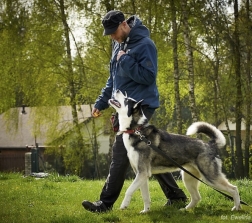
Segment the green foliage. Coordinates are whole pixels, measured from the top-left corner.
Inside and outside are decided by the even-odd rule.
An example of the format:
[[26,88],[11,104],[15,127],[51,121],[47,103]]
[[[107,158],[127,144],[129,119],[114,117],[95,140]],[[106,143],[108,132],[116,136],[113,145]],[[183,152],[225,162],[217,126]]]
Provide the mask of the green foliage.
[[[227,154],[224,154],[226,155],[222,157],[223,162],[222,164],[224,172],[229,178],[234,177],[234,173],[235,168],[237,168],[236,164],[237,160],[237,157],[235,155],[235,147],[234,149],[233,156],[231,150],[229,146],[227,146],[226,150]],[[249,161],[250,163],[249,176],[251,176],[252,172],[252,166],[251,168],[252,162],[252,158],[250,155]],[[252,148],[250,148],[250,154],[252,154]],[[251,177],[250,178],[251,180]]]
[[[242,210],[238,212],[231,212],[232,202],[226,199],[210,188],[204,185],[199,186],[202,200],[197,207],[189,211],[179,211],[177,206],[167,207],[163,206],[166,200],[158,183],[156,180],[150,180],[149,186],[152,202],[151,211],[147,214],[142,214],[138,213],[143,209],[143,204],[140,191],[138,191],[133,195],[131,203],[127,210],[120,210],[119,208],[125,193],[132,180],[125,181],[120,197],[116,202],[112,211],[103,214],[91,213],[84,210],[81,204],[82,200],[86,199],[91,201],[99,199],[99,194],[104,183],[104,180],[99,181],[97,180],[93,181],[83,180],[73,175],[62,177],[53,174],[46,178],[41,179],[37,179],[30,177],[24,177],[20,174],[13,173],[9,174],[0,173],[0,184],[1,188],[0,193],[0,204],[2,208],[0,210],[0,221],[3,223],[17,222],[21,223],[32,222],[37,222],[41,223],[46,222],[53,222],[58,223],[67,222],[71,223],[88,222],[115,222],[122,223],[135,222],[133,223],[143,222],[147,223],[152,222],[166,222],[168,221],[176,223],[197,222],[205,223],[212,222],[222,223],[225,222],[232,222],[232,218],[237,217],[236,222],[250,222],[252,218],[251,213],[251,208],[244,206]],[[238,180],[231,183],[238,185],[242,199],[250,204],[252,193],[252,183],[248,180]],[[187,192],[181,181],[177,181],[180,187]],[[6,177],[2,178],[3,174]]]
[[[252,176],[252,157],[251,155],[249,161],[250,163],[249,176]],[[252,149],[250,149],[250,154],[252,154]]]
[[86,144],[80,150],[80,147],[77,140],[75,139],[71,140],[73,141],[67,142],[70,143],[66,145],[65,151],[63,154],[64,163],[66,170],[66,172],[70,174],[74,174],[80,176],[82,171],[85,160],[87,160],[90,155],[91,147],[90,145]]
[[14,173],[16,172],[10,173],[1,172],[0,175],[0,180],[7,180],[16,179],[20,177],[20,173]]
[[55,173],[51,173],[53,174],[49,174],[48,179],[47,177],[48,181],[53,182],[75,182],[80,181],[80,179],[77,175],[73,175],[61,176]]
[[[2,0],[0,4],[0,51],[4,53],[0,54],[0,71],[1,75],[0,90],[0,114],[14,107],[19,107],[24,104],[34,108],[35,123],[34,121],[34,135],[47,134],[49,143],[62,136],[62,129],[58,129],[59,117],[57,106],[64,105],[70,105],[93,104],[105,84],[109,74],[109,62],[111,54],[111,41],[109,37],[102,36],[103,28],[101,24],[101,19],[108,10],[117,9],[125,12],[126,18],[136,13],[150,30],[150,34],[157,47],[158,53],[158,75],[157,82],[160,94],[161,105],[153,119],[156,125],[172,132],[177,132],[175,108],[175,103],[173,51],[171,13],[171,0],[155,1],[142,1],[138,0],[112,1],[80,1],[51,1],[35,0],[30,4],[25,4],[26,1],[16,0]],[[199,119],[217,125],[224,120],[235,116],[234,104],[236,88],[234,64],[234,22],[233,15],[227,12],[228,1],[217,0],[213,2],[209,1],[187,1],[191,44],[193,51],[196,108],[199,113]],[[182,116],[183,133],[192,121],[191,110],[189,104],[188,71],[186,49],[183,36],[182,12],[181,1],[174,1],[176,12],[178,31],[178,46],[179,86],[182,111]],[[251,68],[247,55],[250,53],[251,37],[250,21],[246,17],[246,9],[243,1],[240,6],[240,30],[241,53],[242,95],[250,96],[247,76]],[[68,139],[68,148],[65,152],[64,162],[71,173],[79,173],[84,166],[88,167],[83,158],[92,153],[92,148],[79,146],[73,133],[72,139]],[[80,25],[85,28],[85,33],[77,34],[85,36],[83,41],[71,41],[70,52],[66,52],[68,44],[64,28],[68,26],[69,38],[76,39],[76,33],[72,24],[73,12],[79,20]],[[7,116],[10,121],[8,126],[16,126],[18,122],[18,117],[14,113]],[[48,125],[48,130],[45,134],[41,129],[42,125]],[[244,100],[242,106],[244,112],[249,105]],[[63,23],[65,15],[67,25]],[[245,118],[250,115],[243,112]],[[65,10],[64,16],[60,8]],[[73,161],[78,160],[78,164]]]
[[227,177],[231,177],[229,176],[231,175],[233,171],[232,170],[232,165],[235,165],[233,164],[232,163],[232,155],[230,149],[228,148],[227,150],[228,156],[224,158],[223,163],[223,165],[222,163],[224,171],[227,175]]

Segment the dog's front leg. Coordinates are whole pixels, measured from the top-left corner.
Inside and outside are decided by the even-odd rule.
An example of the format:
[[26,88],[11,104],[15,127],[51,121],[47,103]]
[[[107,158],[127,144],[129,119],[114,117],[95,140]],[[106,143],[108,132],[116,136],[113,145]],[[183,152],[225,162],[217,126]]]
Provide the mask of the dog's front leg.
[[132,196],[135,191],[141,187],[143,183],[145,183],[147,177],[143,176],[141,176],[143,175],[138,173],[135,178],[134,180],[127,190],[125,194],[124,200],[123,201],[120,207],[120,209],[124,209],[127,208],[130,203],[131,199]]
[[143,182],[143,183],[140,189],[141,191],[142,196],[144,203],[144,210],[143,210],[139,213],[147,213],[150,209],[150,202],[151,204],[149,189],[148,178],[146,178],[146,182]]

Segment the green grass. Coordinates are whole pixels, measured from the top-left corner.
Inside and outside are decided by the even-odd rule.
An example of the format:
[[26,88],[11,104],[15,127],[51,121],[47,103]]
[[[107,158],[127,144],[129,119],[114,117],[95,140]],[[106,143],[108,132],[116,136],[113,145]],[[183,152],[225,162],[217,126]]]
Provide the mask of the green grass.
[[[142,214],[138,213],[143,209],[143,204],[140,192],[139,190],[134,194],[130,205],[127,210],[120,210],[119,208],[126,189],[130,184],[130,180],[126,181],[121,195],[115,204],[113,211],[103,214],[92,213],[88,212],[82,207],[81,202],[85,199],[93,201],[99,199],[99,195],[104,182],[103,180],[100,181],[82,180],[75,176],[63,177],[52,175],[44,179],[37,179],[30,177],[24,177],[20,174],[14,173],[10,174],[0,173],[0,223],[41,223],[45,222],[58,223],[76,223],[85,222],[90,223],[103,222],[126,223],[147,223],[151,222],[155,223],[168,222],[177,223],[208,222],[220,222],[224,223],[235,222],[252,222],[252,208],[243,205],[241,211],[237,212],[230,212],[233,205],[232,201],[228,200],[221,195],[210,188],[201,184],[200,191],[202,200],[194,210],[186,211],[181,211],[176,207],[164,207],[163,205],[166,201],[161,189],[156,180],[150,180],[150,190],[152,202],[151,211],[147,214]],[[240,180],[232,182],[239,187],[239,189],[242,199],[246,202],[252,205],[252,181],[246,180]],[[189,194],[185,189],[182,182],[178,181],[179,186],[184,189],[187,195]]]

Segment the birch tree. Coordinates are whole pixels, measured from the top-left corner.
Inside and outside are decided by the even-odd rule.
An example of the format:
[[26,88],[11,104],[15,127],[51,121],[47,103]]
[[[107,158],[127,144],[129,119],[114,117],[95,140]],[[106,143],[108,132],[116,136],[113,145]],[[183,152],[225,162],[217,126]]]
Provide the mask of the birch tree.
[[179,3],[181,3],[182,13],[183,33],[184,37],[184,42],[186,51],[187,63],[187,67],[189,87],[189,106],[191,111],[192,117],[193,122],[199,121],[198,120],[197,108],[196,103],[194,89],[195,85],[194,84],[194,70],[193,53],[193,49],[191,44],[190,29],[188,21],[188,9],[187,0],[183,0]]
[[182,128],[181,109],[180,93],[179,84],[179,73],[178,54],[177,50],[178,46],[177,39],[178,39],[177,20],[176,13],[177,15],[177,10],[173,0],[170,1],[171,6],[172,20],[172,40],[173,52],[173,56],[174,76],[174,83],[175,103],[175,107],[177,120],[177,131],[180,135],[182,132]]

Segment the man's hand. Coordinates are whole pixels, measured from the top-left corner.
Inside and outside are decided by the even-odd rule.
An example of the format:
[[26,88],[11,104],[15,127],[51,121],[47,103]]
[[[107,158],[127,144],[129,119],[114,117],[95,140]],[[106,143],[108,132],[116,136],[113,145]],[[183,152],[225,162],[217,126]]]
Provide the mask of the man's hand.
[[117,62],[123,54],[124,54],[126,53],[122,50],[120,50],[117,55]]
[[94,118],[95,116],[95,118],[101,115],[101,113],[97,108],[93,108],[92,113],[91,113]]

